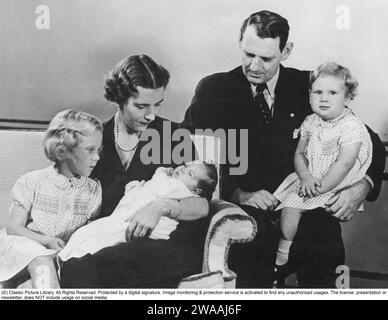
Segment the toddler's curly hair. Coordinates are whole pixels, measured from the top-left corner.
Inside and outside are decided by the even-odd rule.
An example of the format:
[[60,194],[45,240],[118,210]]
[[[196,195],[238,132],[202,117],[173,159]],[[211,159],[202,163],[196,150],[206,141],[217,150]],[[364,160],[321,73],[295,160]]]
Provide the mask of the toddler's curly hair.
[[346,98],[353,100],[357,93],[358,82],[353,76],[348,68],[342,66],[335,62],[329,62],[322,64],[314,71],[310,75],[310,90],[313,83],[321,76],[333,76],[343,80],[344,82],[346,92],[345,93]]

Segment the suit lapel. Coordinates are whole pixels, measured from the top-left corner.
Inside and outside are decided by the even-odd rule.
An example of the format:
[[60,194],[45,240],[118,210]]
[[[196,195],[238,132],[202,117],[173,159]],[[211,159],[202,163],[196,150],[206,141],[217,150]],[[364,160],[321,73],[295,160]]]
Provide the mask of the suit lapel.
[[275,88],[275,103],[273,115],[275,119],[286,114],[289,115],[295,107],[296,103],[294,97],[296,93],[292,92],[294,89],[292,86],[292,79],[288,79],[287,73],[284,67],[280,64],[279,76],[277,84]]

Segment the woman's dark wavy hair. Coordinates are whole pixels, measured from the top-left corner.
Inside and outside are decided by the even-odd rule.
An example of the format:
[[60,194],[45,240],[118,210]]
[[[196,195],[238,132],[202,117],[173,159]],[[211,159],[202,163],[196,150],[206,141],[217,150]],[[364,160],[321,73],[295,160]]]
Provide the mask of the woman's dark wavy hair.
[[105,98],[109,101],[116,103],[121,109],[130,97],[136,97],[138,93],[136,87],[138,86],[149,89],[165,88],[169,82],[170,74],[163,66],[159,65],[146,54],[130,56],[121,61],[114,67],[105,83]]

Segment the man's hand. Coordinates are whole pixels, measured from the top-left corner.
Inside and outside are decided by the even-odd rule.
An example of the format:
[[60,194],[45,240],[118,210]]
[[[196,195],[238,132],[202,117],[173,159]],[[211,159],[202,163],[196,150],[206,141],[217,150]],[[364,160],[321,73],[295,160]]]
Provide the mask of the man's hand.
[[242,205],[248,205],[265,211],[268,210],[272,210],[278,205],[278,200],[269,192],[265,190],[261,190],[254,192],[245,192],[238,189],[233,193],[231,201],[235,203]]
[[338,193],[325,204],[327,207],[325,211],[332,212],[334,217],[344,222],[349,221],[360,206],[362,204],[371,188],[370,184],[369,184],[365,178],[361,180],[352,186],[343,190]]
[[159,222],[162,214],[159,210],[155,210],[156,208],[151,204],[139,210],[129,219],[129,223],[128,227],[126,231],[126,239],[129,240],[133,238],[137,238],[147,236],[149,235]]

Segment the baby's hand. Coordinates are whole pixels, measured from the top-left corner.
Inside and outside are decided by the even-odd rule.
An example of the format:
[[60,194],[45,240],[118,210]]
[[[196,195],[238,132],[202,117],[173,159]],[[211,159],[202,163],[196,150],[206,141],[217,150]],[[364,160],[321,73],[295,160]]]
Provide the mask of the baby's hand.
[[156,169],[155,173],[159,173],[164,174],[168,176],[171,176],[174,169],[175,168],[169,167],[158,167],[160,168]]
[[174,168],[170,167],[168,168],[166,168],[166,173],[168,176],[172,176],[172,174],[174,170]]
[[316,189],[321,186],[321,185],[320,181],[311,176],[308,177],[304,178],[302,178],[300,183],[298,191],[298,195],[303,198],[311,198],[319,195],[321,193]]
[[62,239],[59,238],[49,237],[47,241],[46,246],[48,249],[59,250],[63,249],[64,248],[66,244],[65,243]]

